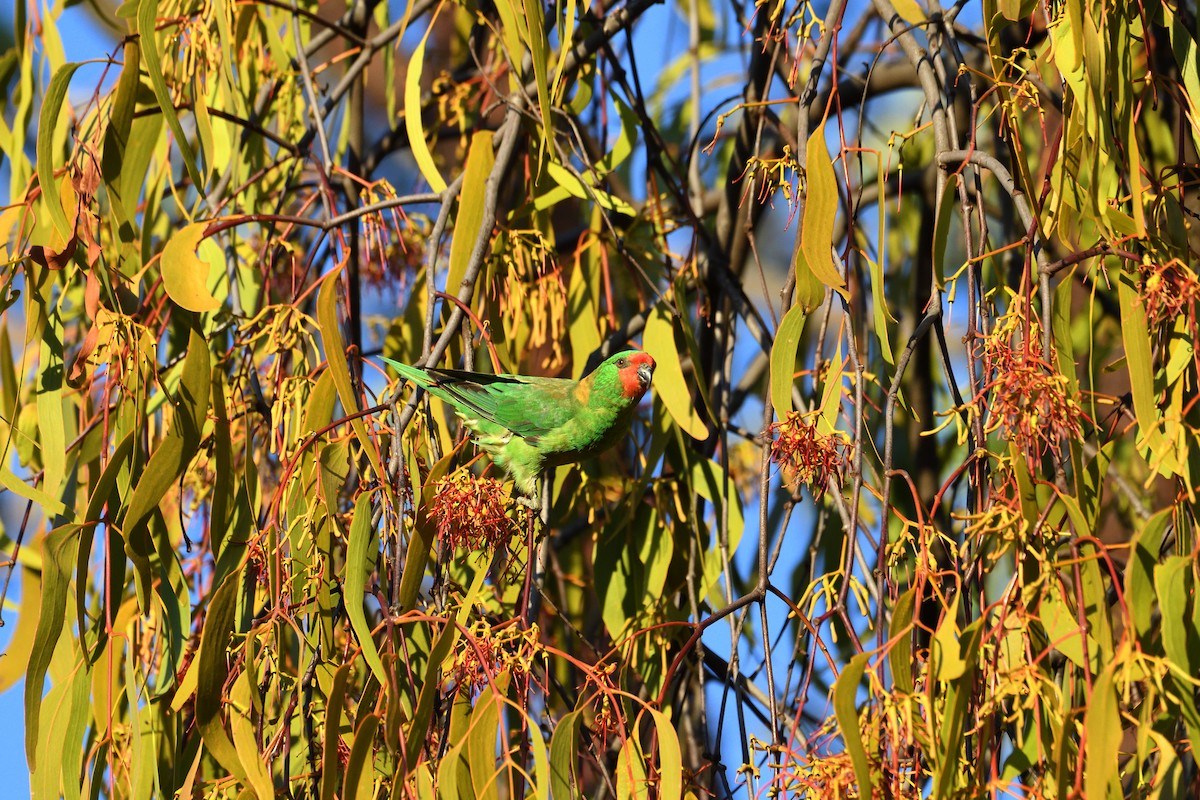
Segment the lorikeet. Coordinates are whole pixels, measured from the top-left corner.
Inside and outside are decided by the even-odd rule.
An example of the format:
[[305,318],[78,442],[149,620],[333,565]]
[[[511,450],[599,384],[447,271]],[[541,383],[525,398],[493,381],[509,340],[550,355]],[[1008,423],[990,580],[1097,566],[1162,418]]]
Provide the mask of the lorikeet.
[[472,432],[477,444],[511,475],[519,491],[532,498],[537,495],[539,477],[544,469],[582,460],[612,446],[627,431],[634,412],[650,384],[656,362],[645,352],[625,351],[613,355],[579,382],[571,379],[487,374],[436,368],[417,368],[383,358],[406,379],[450,404]]

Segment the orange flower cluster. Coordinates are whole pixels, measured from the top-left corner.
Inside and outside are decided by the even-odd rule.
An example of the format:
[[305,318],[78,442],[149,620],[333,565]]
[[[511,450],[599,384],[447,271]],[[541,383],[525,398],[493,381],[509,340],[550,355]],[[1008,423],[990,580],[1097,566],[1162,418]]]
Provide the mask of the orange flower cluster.
[[830,477],[836,476],[840,484],[849,451],[849,443],[839,434],[822,434],[799,413],[791,412],[782,420],[770,426],[771,448],[771,459],[782,468],[790,486],[795,489],[802,483],[809,487],[815,498],[819,499],[827,488]]
[[1142,272],[1143,284],[1141,294],[1148,320],[1152,325],[1171,324],[1180,316],[1190,316],[1193,312],[1195,303],[1200,294],[1200,280],[1191,268],[1176,258],[1162,264],[1143,264]]
[[478,477],[464,469],[440,480],[432,500],[431,515],[436,523],[438,539],[447,547],[472,551],[484,550],[490,553],[507,547],[515,531],[515,526],[506,514],[510,499],[501,482],[493,478]]
[[1082,437],[1082,411],[1069,392],[1069,381],[1032,349],[1038,337],[1032,335],[1014,349],[1010,337],[1000,335],[994,336],[985,344],[985,361],[989,374],[996,375],[990,386],[990,418],[985,430],[989,433],[1002,428],[1007,440],[1016,444],[1031,465],[1066,439]]

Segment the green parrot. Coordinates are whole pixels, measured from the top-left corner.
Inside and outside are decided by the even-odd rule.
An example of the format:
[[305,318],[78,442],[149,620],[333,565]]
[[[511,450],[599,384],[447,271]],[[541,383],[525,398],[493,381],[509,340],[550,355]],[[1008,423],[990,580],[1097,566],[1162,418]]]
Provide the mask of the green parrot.
[[384,358],[402,377],[450,404],[473,434],[477,445],[491,456],[492,461],[507,471],[522,494],[536,498],[539,479],[544,469],[578,461],[613,446],[626,432],[640,400],[650,385],[656,361],[647,353],[627,350],[611,356],[581,380],[513,375],[498,375],[434,368],[417,368]]

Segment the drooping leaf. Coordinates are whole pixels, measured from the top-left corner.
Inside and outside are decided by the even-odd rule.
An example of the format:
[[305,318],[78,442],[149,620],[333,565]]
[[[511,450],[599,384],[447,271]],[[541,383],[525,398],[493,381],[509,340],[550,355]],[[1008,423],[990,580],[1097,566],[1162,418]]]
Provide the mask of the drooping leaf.
[[1084,770],[1084,789],[1086,796],[1098,798],[1122,796],[1116,785],[1118,774],[1120,744],[1123,733],[1118,707],[1118,700],[1113,683],[1113,665],[1109,664],[1096,678],[1089,694],[1089,700],[1084,720],[1084,729],[1086,733],[1086,758]]
[[[486,195],[486,183],[494,168],[493,135],[491,131],[481,131],[473,134],[468,151],[462,188],[459,198],[459,208],[454,227],[455,233],[451,243],[449,267],[446,283],[446,293],[457,296],[463,288],[461,284],[468,267],[484,216],[484,202]],[[467,305],[471,305],[471,298],[466,298]]]
[[425,51],[429,36],[436,27],[431,22],[424,35],[409,57],[405,79],[404,107],[405,125],[411,152],[420,172],[433,191],[442,192],[447,188],[447,184],[435,164],[427,143],[422,118],[421,89],[421,80],[425,57]]
[[48,209],[55,228],[64,241],[74,237],[75,219],[67,214],[58,199],[58,182],[54,176],[55,155],[54,150],[55,132],[72,77],[81,64],[71,63],[63,66],[54,74],[46,90],[41,109],[36,146],[38,179],[42,190],[45,205]]
[[808,141],[806,179],[807,190],[801,230],[801,245],[807,266],[821,283],[845,295],[846,286],[833,261],[832,253],[834,225],[839,202],[836,177],[828,152],[823,125],[817,125]]
[[371,494],[362,493],[355,504],[350,525],[345,584],[346,611],[361,648],[364,660],[382,685],[387,684],[387,675],[372,635],[372,628],[365,615],[364,606],[368,576],[373,572],[378,553],[370,550],[372,540],[371,511]]
[[849,661],[838,676],[833,691],[833,700],[834,710],[845,746],[850,755],[860,793],[864,795],[870,794],[875,779],[867,756],[860,725],[857,707],[857,693],[869,657],[869,653],[859,653]]
[[656,359],[657,365],[654,380],[654,391],[659,396],[674,420],[692,439],[703,440],[708,437],[708,429],[691,400],[691,389],[684,376],[679,351],[675,344],[674,326],[667,310],[660,305],[655,307],[646,323],[644,335],[644,348]]
[[[166,82],[161,53],[156,35],[158,0],[137,0],[137,29],[140,39],[147,73],[161,112],[175,138],[175,145],[178,149],[184,166],[194,186],[199,191],[203,191],[205,184],[185,132],[176,113],[174,103]],[[131,198],[125,197],[126,202],[130,202]]]
[[793,388],[797,353],[806,318],[805,308],[795,304],[784,316],[780,324],[771,350],[770,361],[771,400],[777,417],[781,420],[793,410],[791,393]]
[[578,797],[579,780],[576,760],[579,749],[579,726],[582,712],[574,711],[563,715],[554,728],[550,749],[550,765],[551,795],[554,800],[560,800]]

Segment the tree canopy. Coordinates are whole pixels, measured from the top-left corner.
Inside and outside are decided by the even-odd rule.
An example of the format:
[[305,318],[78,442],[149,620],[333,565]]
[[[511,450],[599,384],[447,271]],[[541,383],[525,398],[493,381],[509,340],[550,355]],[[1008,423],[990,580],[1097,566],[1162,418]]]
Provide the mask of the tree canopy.
[[[0,690],[24,691],[25,752],[35,798],[761,797],[1184,797],[1200,786],[1200,602],[1196,595],[1200,420],[1197,353],[1200,34],[1195,5],[1171,0],[756,2],[354,0],[349,3],[178,0],[37,4],[19,0],[0,57],[0,241],[0,427],[6,636]],[[526,508],[444,405],[413,393],[382,360],[487,372],[576,377],[632,345],[658,361],[653,386],[628,435],[613,451],[548,474],[541,513]],[[109,56],[89,60],[71,33],[87,14]]]

